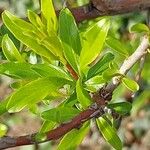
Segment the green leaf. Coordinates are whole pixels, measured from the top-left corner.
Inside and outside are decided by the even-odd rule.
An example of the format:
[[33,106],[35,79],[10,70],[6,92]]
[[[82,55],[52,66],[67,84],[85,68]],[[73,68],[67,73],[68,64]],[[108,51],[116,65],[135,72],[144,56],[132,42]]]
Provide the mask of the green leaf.
[[99,55],[102,50],[107,34],[110,26],[110,20],[109,22],[108,18],[104,18],[102,19],[91,27],[89,30],[87,30],[83,37],[83,47],[81,51],[80,60],[80,64],[81,70],[83,69],[89,64],[95,60],[98,55]]
[[130,28],[130,32],[138,32],[139,33],[144,32],[149,33],[150,32],[149,27],[144,24],[140,23],[138,23],[134,25]]
[[66,50],[68,51],[68,52],[73,50],[76,54],[80,55],[81,48],[81,44],[80,39],[78,28],[75,22],[75,20],[68,8],[64,9],[60,12],[59,21],[59,34],[62,41],[64,43],[70,46],[71,49]]
[[130,113],[130,112],[132,108],[132,104],[128,102],[121,102],[117,103],[111,103],[107,105],[108,108],[113,109],[118,113],[122,115],[124,115],[128,113]]
[[129,55],[127,50],[123,43],[122,44],[119,40],[109,36],[106,40],[106,42],[107,46],[108,46],[113,50],[122,55],[126,57],[130,56]]
[[28,10],[28,17],[30,22],[37,28],[38,28],[38,29],[43,31],[45,28],[45,27],[40,18],[39,15],[38,15],[32,11],[30,10]]
[[95,65],[90,68],[87,75],[87,79],[88,79],[96,75],[101,73],[105,70],[108,69],[109,65],[110,62],[114,59],[114,55],[113,54],[109,52],[110,53],[106,53]]
[[6,135],[8,128],[7,126],[1,123],[0,124],[0,137],[4,137],[2,136]]
[[0,64],[0,74],[1,74],[12,77],[12,78],[25,79],[36,79],[42,76],[40,76],[40,75],[33,70],[31,68],[32,65],[27,63],[17,63],[10,62],[6,63]]
[[61,123],[68,121],[74,117],[79,114],[79,110],[75,109],[76,108],[66,107],[57,107],[59,108],[54,108],[43,112],[42,114],[42,118],[46,119],[44,120],[49,120],[54,122]]
[[7,97],[5,100],[1,100],[0,103],[0,116],[5,113],[7,112],[7,111],[6,107],[8,102],[10,98],[11,97]]
[[64,50],[64,54],[66,58],[69,63],[73,68],[76,72],[78,72],[77,61],[77,55],[79,55],[81,50],[81,45],[79,33],[77,26],[75,22],[75,20],[68,8],[64,9],[60,12],[59,21],[59,35],[63,45]]
[[111,126],[110,125],[103,117],[99,117],[101,118],[97,119],[97,123],[100,130],[103,136],[108,143],[112,145],[112,147],[116,149],[117,150],[122,150],[122,143],[116,132],[116,130]]
[[73,80],[70,75],[66,72],[60,67],[55,66],[50,64],[49,65],[45,64],[34,64],[36,65],[32,65],[31,69],[32,69],[42,76],[43,77],[56,77],[63,78],[68,80],[73,81]]
[[46,20],[46,24],[49,35],[51,32],[51,31],[55,31],[56,32],[58,27],[58,23],[56,14],[54,9],[52,0],[41,0],[41,11],[43,19],[44,20]]
[[88,91],[95,92],[103,86],[104,86],[104,85],[106,82],[107,81],[102,78],[104,77],[97,75],[99,76],[96,76],[90,79],[85,82],[86,87],[85,87]]
[[139,86],[135,81],[125,77],[122,79],[122,82],[127,88],[133,92],[135,92],[139,90]]
[[52,121],[46,121],[48,120],[44,121],[44,124],[43,122],[42,126],[40,130],[40,133],[45,133],[51,130],[55,127],[56,123]]
[[23,20],[18,18],[7,11],[4,11],[2,15],[3,21],[6,26],[14,35],[14,36],[27,46],[33,50],[36,53],[47,58],[47,59],[52,60],[56,59],[56,57],[51,53],[49,49],[48,49],[40,43],[39,44],[39,40],[37,36],[33,31],[35,31],[35,29],[33,25]]
[[59,88],[63,86],[66,82],[67,81],[58,78],[54,78],[50,77],[52,78],[43,78],[35,80],[27,84],[19,89],[11,96],[9,101],[7,105],[7,110],[8,108],[9,112],[17,112],[23,109],[24,107],[29,105],[29,106],[34,104],[42,100],[48,95],[55,96],[58,92]]
[[76,86],[77,98],[83,108],[87,108],[92,102],[91,97],[90,97],[88,92],[84,89],[82,84],[80,80],[78,80],[76,84]]
[[77,148],[77,147],[82,141],[86,135],[89,131],[89,123],[85,123],[80,129],[74,129],[65,135],[61,141],[60,142],[57,148],[57,150],[73,150]]
[[19,52],[14,44],[11,40],[8,35],[5,35],[2,40],[2,49],[5,56],[9,61],[13,61],[24,62],[24,60],[20,53]]

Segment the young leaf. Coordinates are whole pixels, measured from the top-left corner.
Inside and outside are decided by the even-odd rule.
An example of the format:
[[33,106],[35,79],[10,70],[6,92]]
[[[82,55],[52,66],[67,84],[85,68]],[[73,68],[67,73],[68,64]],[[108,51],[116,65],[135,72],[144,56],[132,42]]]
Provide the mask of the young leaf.
[[2,40],[2,49],[5,56],[9,61],[13,61],[24,62],[24,60],[20,53],[19,52],[14,44],[11,40],[8,35],[5,35]]
[[37,14],[30,10],[28,10],[28,17],[30,22],[37,28],[41,30],[43,30],[45,27],[40,18]]
[[77,55],[79,55],[81,50],[81,45],[79,33],[77,26],[75,22],[74,18],[69,10],[66,8],[67,9],[63,9],[60,13],[59,20],[59,35],[63,45],[64,50],[64,54],[66,58],[69,63],[74,69],[77,73],[78,70],[77,63]]
[[102,48],[104,44],[107,34],[108,31],[110,26],[110,20],[109,22],[108,18],[104,18],[102,19],[91,27],[89,30],[87,30],[83,37],[83,46],[81,51],[80,60],[80,64],[81,70],[83,69],[89,64],[96,59],[96,58],[102,50]]
[[7,105],[7,110],[8,108],[9,112],[17,112],[23,109],[24,107],[29,105],[30,107],[30,103],[32,105],[42,100],[49,94],[52,96],[57,94],[60,87],[62,87],[66,82],[66,80],[63,80],[58,78],[54,78],[50,77],[52,78],[43,78],[36,80],[33,81],[29,83],[24,86],[23,86],[15,92],[13,94],[10,98],[10,99]]
[[134,92],[138,91],[139,90],[139,86],[135,81],[125,77],[122,79],[122,83],[130,90]]
[[129,56],[128,51],[127,51],[125,46],[122,44],[124,43],[122,43],[118,40],[114,38],[109,36],[106,40],[106,43],[111,49],[124,56],[127,57]]
[[96,75],[101,73],[109,67],[109,63],[114,59],[114,55],[113,54],[109,52],[110,53],[106,53],[95,65],[90,68],[87,75],[87,79],[88,79]]
[[118,103],[111,103],[107,105],[108,108],[113,109],[118,113],[122,115],[124,115],[128,113],[130,113],[130,112],[132,108],[132,107],[131,103],[127,102],[120,102]]
[[5,135],[6,135],[8,128],[7,126],[1,123],[0,124],[0,138],[4,136]]
[[56,77],[63,78],[68,80],[73,81],[73,80],[69,74],[66,73],[68,72],[66,72],[62,69],[60,68],[62,67],[58,67],[50,64],[49,65],[43,64],[34,64],[36,65],[32,65],[31,69],[32,69],[42,76],[43,77]]
[[66,134],[60,142],[57,148],[57,150],[73,150],[77,148],[77,147],[82,141],[88,132],[89,130],[89,123],[85,123],[80,129],[73,129],[73,130]]
[[58,23],[56,14],[54,9],[52,0],[41,0],[41,11],[43,19],[46,20],[47,29],[49,34],[51,34],[51,31],[55,31],[56,32],[58,27]]
[[138,32],[139,33],[144,32],[149,33],[150,31],[148,27],[149,26],[145,26],[147,25],[140,23],[138,23],[134,25],[130,28],[130,32]]
[[21,41],[23,43],[29,47],[38,54],[45,57],[50,60],[53,60],[57,58],[51,53],[49,49],[48,49],[44,46],[41,44],[39,44],[39,41],[36,34],[35,35],[32,31],[36,30],[35,29],[33,25],[24,21],[23,20],[18,18],[7,11],[4,11],[2,15],[3,21],[7,28],[13,33],[15,37]]
[[83,108],[87,108],[92,102],[90,97],[88,93],[83,87],[83,85],[82,85],[80,80],[78,80],[76,84],[76,88],[77,96],[78,101],[79,101]]
[[111,126],[110,125],[103,117],[99,117],[101,118],[97,119],[97,123],[100,130],[103,136],[108,143],[112,145],[112,147],[116,149],[117,150],[122,150],[122,143],[116,132],[116,130]]
[[42,116],[42,118],[46,119],[44,120],[49,120],[54,122],[61,123],[68,121],[74,117],[78,114],[79,114],[79,110],[78,110],[74,108],[68,107],[57,107],[59,108],[54,108],[47,111],[45,111],[41,114]]
[[40,75],[33,70],[31,68],[32,65],[27,63],[17,63],[10,62],[6,63],[0,64],[0,74],[1,74],[12,77],[12,78],[25,79],[36,79],[42,76],[40,76]]

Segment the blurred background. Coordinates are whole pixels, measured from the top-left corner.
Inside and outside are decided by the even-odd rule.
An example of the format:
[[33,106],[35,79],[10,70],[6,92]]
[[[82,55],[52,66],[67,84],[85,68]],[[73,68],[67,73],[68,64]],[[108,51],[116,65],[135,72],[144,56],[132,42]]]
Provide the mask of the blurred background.
[[[113,96],[113,100],[118,101],[126,100],[133,103],[133,108],[131,114],[123,118],[120,126],[118,130],[120,136],[124,144],[123,150],[150,150],[150,83],[150,58],[149,53],[145,59],[144,67],[141,73],[140,79],[138,80],[141,88],[135,95],[127,90],[124,86],[120,85],[115,91]],[[129,29],[133,24],[138,23],[143,23],[147,24],[149,16],[148,15],[148,10],[143,12],[136,12],[128,14],[117,16],[112,16],[112,25],[109,33],[120,40],[126,47],[131,54],[138,46],[141,34],[133,34],[129,33]],[[7,114],[0,117],[0,123],[6,124],[7,130],[7,134],[12,136],[16,136],[23,135],[35,132],[39,130],[41,125],[41,121],[34,113],[30,113],[27,111],[23,111],[16,114]],[[8,10],[21,18],[25,18],[26,16],[27,9],[29,9],[39,13],[40,9],[39,0],[0,0],[0,15],[4,10]],[[106,143],[98,132],[96,127],[91,123],[91,130],[78,149],[81,150],[111,150],[111,147]],[[25,146],[18,148],[12,148],[8,150],[46,150],[48,149],[55,150],[57,145],[58,141],[53,142],[48,142],[43,144],[30,146]],[[11,79],[7,77],[1,76],[0,79],[0,100],[3,100],[11,92],[10,83],[12,83]],[[68,0],[66,4],[70,7],[75,7],[83,5],[89,2],[87,0]],[[0,17],[0,44],[1,42],[1,38],[4,34],[8,33],[11,35],[14,42],[18,47],[20,42],[16,40],[3,25]],[[79,24],[80,32],[84,31],[89,25],[96,21],[96,19],[89,21],[85,21]],[[135,79],[140,65],[139,61],[132,69],[129,73],[131,78]],[[64,0],[54,0],[54,2],[56,9],[61,9],[65,4]],[[123,59],[119,55],[116,59],[118,65],[122,63]],[[1,51],[0,52],[0,60],[2,63],[5,59]]]

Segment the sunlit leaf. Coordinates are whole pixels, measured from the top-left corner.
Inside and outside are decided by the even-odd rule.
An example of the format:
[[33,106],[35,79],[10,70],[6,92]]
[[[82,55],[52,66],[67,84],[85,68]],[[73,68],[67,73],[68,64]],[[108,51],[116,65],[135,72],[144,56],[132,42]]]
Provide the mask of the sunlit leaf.
[[107,34],[108,31],[110,26],[110,22],[108,18],[103,18],[86,31],[86,32],[83,36],[83,47],[81,51],[80,60],[80,64],[81,70],[83,69],[89,64],[95,60],[98,55],[99,55],[102,50]]
[[101,73],[109,67],[109,63],[114,59],[114,55],[113,54],[109,52],[110,53],[107,53],[93,66],[89,69],[87,77],[88,79],[96,75]]
[[7,126],[1,123],[0,124],[0,137],[4,137],[2,136],[6,135],[8,128]]
[[132,104],[128,102],[121,102],[117,103],[111,103],[107,105],[108,108],[113,109],[118,113],[122,115],[124,115],[128,113],[130,113],[130,112],[132,108]]
[[135,83],[135,81],[125,77],[122,79],[122,83],[130,90],[134,92],[138,91],[139,89],[139,85],[138,85],[136,81]]
[[19,52],[14,44],[11,40],[8,35],[6,35],[3,37],[2,44],[2,49],[5,56],[9,61],[13,61],[24,62],[24,60],[20,53]]
[[119,40],[109,36],[106,41],[106,44],[112,49],[118,53],[126,57],[130,56],[129,55],[127,50],[123,43],[122,44]]
[[50,64],[49,65],[45,64],[34,64],[36,65],[32,65],[31,69],[32,69],[42,76],[43,77],[57,77],[66,79],[72,81],[72,80],[71,76],[60,67],[55,66]]
[[122,143],[116,132],[116,128],[115,130],[103,117],[99,117],[101,118],[97,119],[97,123],[100,130],[100,131],[107,142],[113,146],[113,148],[115,148],[117,150],[122,150]]
[[43,112],[42,114],[42,118],[45,118],[43,119],[53,121],[59,123],[60,123],[68,121],[74,117],[78,114],[79,114],[79,110],[75,109],[76,108],[66,107],[57,107],[59,108],[54,108]]
[[78,80],[76,84],[76,88],[77,96],[78,101],[80,102],[83,108],[87,108],[92,102],[92,101],[87,91],[84,89],[80,80]]
[[64,49],[64,54],[70,65],[74,68],[76,72],[78,71],[77,62],[77,55],[79,55],[81,50],[81,45],[79,33],[77,26],[75,22],[74,18],[69,10],[66,8],[67,9],[63,9],[60,13],[59,20],[59,35],[61,39]]
[[77,147],[82,141],[88,132],[89,130],[89,123],[85,123],[80,129],[73,129],[73,130],[66,134],[60,142],[57,148],[57,150],[73,150],[77,148]]
[[29,83],[24,86],[23,86],[15,92],[13,94],[10,98],[10,99],[7,105],[7,110],[8,108],[9,112],[17,112],[23,109],[24,107],[29,105],[29,106],[34,104],[40,101],[45,98],[48,94],[52,95],[52,96],[57,94],[60,87],[62,87],[66,82],[66,80],[63,80],[58,78],[54,78],[50,77],[52,78],[43,78],[35,80]]
[[31,68],[32,65],[27,63],[17,63],[10,62],[6,63],[0,64],[0,74],[1,74],[12,77],[12,78],[25,79],[36,79],[42,76],[40,76],[40,75],[33,70]]
[[29,47],[38,54],[40,54],[40,55],[45,57],[50,60],[53,60],[57,58],[51,53],[49,49],[46,48],[46,47],[39,43],[39,39],[38,39],[36,34],[33,32],[35,29],[33,25],[27,22],[22,20],[23,19],[20,19],[13,15],[9,12],[8,11],[4,11],[2,15],[3,21],[4,23],[7,27],[14,35],[17,39],[18,39],[23,43]]
[[[50,31],[54,31],[56,32],[58,27],[58,23],[57,18],[53,4],[53,1],[51,0],[41,0],[41,11],[43,19],[43,20],[46,20],[47,29],[49,34],[52,32]],[[46,21],[42,21],[44,22]]]
[[147,25],[140,23],[138,23],[134,25],[130,28],[130,32],[138,32],[139,33],[144,32],[149,33],[150,31],[148,27],[149,26],[145,26]]

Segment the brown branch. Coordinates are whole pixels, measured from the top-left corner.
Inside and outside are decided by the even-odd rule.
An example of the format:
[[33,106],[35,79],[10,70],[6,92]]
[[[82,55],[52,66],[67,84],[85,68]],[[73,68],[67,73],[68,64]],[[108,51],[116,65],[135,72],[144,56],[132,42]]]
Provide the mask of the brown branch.
[[102,115],[99,113],[101,113],[98,108],[91,107],[86,110],[82,112],[77,116],[74,118],[69,122],[65,124],[63,124],[55,129],[50,131],[46,133],[47,138],[43,141],[38,141],[36,140],[36,136],[38,133],[33,134],[24,136],[16,137],[10,137],[8,136],[0,138],[0,150],[3,149],[13,147],[25,145],[31,145],[37,143],[42,143],[51,140],[56,140],[60,138],[73,129],[76,128],[78,129],[83,123],[98,115]]
[[[82,20],[87,20],[99,17],[100,16],[111,15],[115,15],[127,13],[137,11],[141,11],[149,8],[150,6],[150,0],[90,0],[92,1],[88,4],[87,5],[75,8],[70,8],[70,9],[75,17],[76,21],[79,22],[84,21]],[[59,11],[57,11],[57,14],[59,14]]]
[[71,76],[76,80],[78,80],[78,75],[74,70],[68,62],[66,65],[66,67]]

